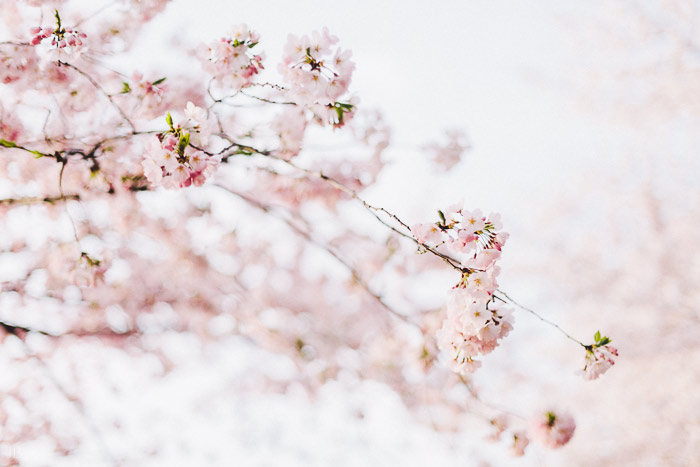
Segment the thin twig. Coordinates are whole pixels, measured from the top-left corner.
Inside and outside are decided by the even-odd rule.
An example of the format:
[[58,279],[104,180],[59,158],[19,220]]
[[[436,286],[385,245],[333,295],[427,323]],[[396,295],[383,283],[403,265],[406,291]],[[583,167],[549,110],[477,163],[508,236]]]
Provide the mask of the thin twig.
[[[330,247],[314,239],[311,234],[300,228],[288,219],[278,215],[276,217],[284,222],[296,233],[315,246],[324,250],[347,269],[352,275],[354,280],[385,309],[398,318],[407,323],[420,327],[419,325],[412,321],[405,315],[395,310],[385,302],[381,296],[372,290],[362,277],[357,269],[344,259]],[[234,195],[262,211],[268,214],[274,214],[272,207],[251,198],[244,194],[231,189],[219,184],[213,185]]]
[[[565,331],[557,324],[545,318],[533,310],[524,306],[520,304],[514,300],[506,293],[499,289],[495,290],[503,296],[512,304],[523,310],[528,312],[537,318],[541,321],[555,328],[569,339],[585,348],[589,347],[577,339],[573,337]],[[494,297],[500,300],[505,303],[507,301],[502,298],[494,294]]]
[[25,205],[43,203],[53,204],[57,202],[71,200],[80,200],[80,194],[70,194],[68,195],[63,195],[56,197],[32,197],[10,198],[0,199],[0,204],[15,205],[13,204],[21,205]]
[[59,61],[58,63],[63,66],[67,66],[75,70],[84,77],[101,93],[109,100],[112,105],[118,112],[124,120],[130,127],[133,133],[135,133],[136,129],[134,125],[126,115],[122,109],[117,105],[109,94],[88,74],[77,67],[67,62]]

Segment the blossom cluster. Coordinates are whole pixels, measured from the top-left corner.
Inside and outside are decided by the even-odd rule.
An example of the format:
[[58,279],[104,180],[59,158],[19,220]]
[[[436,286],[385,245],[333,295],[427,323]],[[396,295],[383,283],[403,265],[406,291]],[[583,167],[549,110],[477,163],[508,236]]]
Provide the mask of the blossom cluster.
[[3,50],[0,50],[0,82],[4,84],[9,84],[17,81],[24,77],[29,76],[38,69],[39,60],[34,48],[15,45],[5,44],[9,47],[3,47]]
[[275,118],[272,123],[272,128],[277,134],[279,138],[279,148],[275,151],[277,155],[288,160],[299,154],[302,148],[307,123],[302,110],[295,106],[288,106],[284,111]]
[[446,141],[442,144],[435,142],[425,146],[424,149],[430,153],[432,159],[436,166],[442,170],[449,170],[461,161],[465,152],[472,148],[464,131],[457,129],[446,130],[445,135]]
[[491,442],[496,442],[500,440],[505,432],[509,441],[509,453],[513,456],[518,457],[523,456],[527,447],[530,443],[531,439],[548,448],[558,448],[568,443],[573,436],[576,426],[575,422],[572,416],[566,413],[550,410],[543,412],[538,412],[527,418],[527,427],[510,427],[509,418],[506,414],[500,414],[489,421],[494,430],[486,439]]
[[264,68],[262,64],[263,58],[262,54],[256,55],[249,52],[259,43],[259,36],[257,32],[251,30],[243,23],[233,27],[229,36],[207,44],[202,44],[199,48],[199,55],[203,68],[222,84],[229,86],[237,91],[249,85],[254,75]]
[[70,272],[71,281],[76,285],[80,287],[94,287],[96,284],[104,282],[104,276],[107,269],[107,266],[104,261],[97,260],[93,258],[86,253],[82,251],[80,258],[73,267]]
[[332,36],[325,27],[322,31],[314,31],[310,36],[306,35],[299,37],[290,34],[284,49],[283,57],[279,70],[289,85],[288,97],[298,105],[310,108],[321,124],[329,123],[334,126],[341,126],[352,116],[353,104],[338,101],[347,92],[355,66],[350,59],[351,51],[332,48],[338,41],[338,37]]
[[473,373],[482,364],[473,357],[487,354],[494,350],[500,340],[512,330],[513,316],[511,310],[495,302],[494,293],[497,287],[497,276],[500,269],[495,263],[500,258],[501,250],[508,236],[501,229],[500,216],[494,213],[485,218],[479,210],[470,211],[456,204],[444,213],[440,211],[440,222],[433,224],[418,224],[411,228],[414,237],[423,245],[431,243],[435,246],[446,245],[450,251],[462,255],[462,277],[459,283],[450,291],[446,309],[446,316],[437,335],[438,346],[445,357],[450,369],[462,375]]
[[38,45],[46,39],[51,38],[52,51],[56,54],[55,57],[58,61],[65,55],[73,59],[77,59],[86,49],[82,40],[88,36],[86,34],[75,29],[62,27],[60,17],[57,10],[55,14],[57,25],[55,29],[48,27],[31,27],[30,32],[33,36],[30,44],[34,46]]
[[552,411],[547,411],[531,418],[529,425],[528,432],[533,439],[545,446],[552,448],[558,448],[568,443],[573,436],[576,426],[574,419],[571,415],[564,413],[556,413]]
[[595,343],[586,347],[586,352],[584,364],[584,368],[578,372],[586,380],[594,380],[604,373],[615,364],[612,356],[618,356],[618,351],[615,347],[608,345],[611,341],[609,337],[601,335],[599,331],[594,335]]
[[438,211],[441,220],[435,223],[417,224],[411,227],[412,234],[421,244],[431,244],[435,246],[445,245],[450,253],[462,258],[461,262],[464,267],[483,271],[491,267],[500,256],[500,252],[509,236],[507,232],[499,232],[502,227],[500,215],[493,213],[486,216],[478,209],[471,211],[466,209],[460,204],[454,204],[444,211]]
[[192,186],[201,186],[216,169],[220,161],[220,155],[209,155],[191,145],[191,135],[195,135],[200,144],[205,143],[207,138],[207,132],[205,124],[206,114],[204,110],[195,106],[192,102],[188,102],[185,112],[187,119],[184,125],[173,125],[172,117],[168,113],[166,121],[171,129],[159,134],[152,140],[147,148],[145,158],[142,162],[144,173],[149,182],[155,185],[161,185],[168,189],[175,189]]

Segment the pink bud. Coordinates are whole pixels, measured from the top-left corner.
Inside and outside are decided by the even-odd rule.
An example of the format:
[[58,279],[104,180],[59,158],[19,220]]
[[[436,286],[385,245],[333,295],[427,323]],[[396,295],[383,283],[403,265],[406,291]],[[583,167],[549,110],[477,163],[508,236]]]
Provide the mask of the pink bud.
[[88,36],[84,33],[80,33],[77,35],[81,38],[85,38]]
[[41,28],[39,27],[33,27],[29,29],[30,33],[30,34],[35,35],[40,33],[41,32]]
[[70,36],[67,40],[67,44],[71,46],[72,46],[76,45],[77,41],[76,37],[74,36]]
[[36,36],[32,39],[31,44],[32,45],[36,45],[40,43],[43,39],[44,38],[40,36]]
[[58,46],[60,48],[65,48],[67,44],[65,39],[63,39],[59,41]]

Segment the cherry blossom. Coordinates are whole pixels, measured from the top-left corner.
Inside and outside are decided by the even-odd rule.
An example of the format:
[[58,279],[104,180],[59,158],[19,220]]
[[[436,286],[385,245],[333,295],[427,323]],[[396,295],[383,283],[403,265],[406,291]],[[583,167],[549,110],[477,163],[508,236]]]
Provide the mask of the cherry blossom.
[[246,24],[240,24],[231,28],[229,35],[217,41],[200,45],[197,52],[204,69],[223,85],[230,87],[237,91],[251,84],[253,77],[263,69],[262,63],[264,58],[263,54],[253,55],[252,50],[258,43],[260,38],[257,32],[250,30]]
[[352,116],[353,104],[346,99],[345,103],[340,100],[348,91],[355,65],[350,59],[351,52],[332,47],[339,41],[337,37],[331,35],[326,27],[321,31],[314,31],[311,35],[297,36],[290,34],[284,49],[284,54],[279,69],[290,86],[287,96],[298,105],[310,108],[321,124],[330,124],[336,127],[344,125]]
[[513,442],[509,450],[510,454],[515,457],[520,457],[525,454],[525,450],[529,443],[530,442],[526,431],[520,430],[512,433]]
[[446,171],[451,169],[462,160],[464,153],[469,150],[471,146],[464,131],[457,129],[446,130],[444,139],[447,140],[443,143],[433,142],[423,147],[429,153],[432,160],[440,169]]
[[[25,353],[16,362],[16,391],[8,390],[0,404],[2,439],[47,440],[57,452],[70,454],[86,435],[67,425],[65,436],[52,429],[52,414],[39,411],[35,419],[5,412],[5,400],[33,415],[45,400],[24,397],[26,368],[37,356],[48,357],[47,372],[68,352],[82,345],[147,356],[163,374],[177,365],[169,338],[186,335],[203,348],[237,338],[288,362],[293,369],[278,379],[239,383],[254,391],[302,390],[312,395],[334,380],[374,380],[394,390],[421,421],[450,430],[465,414],[493,427],[515,455],[523,454],[529,438],[502,415],[471,410],[482,399],[469,388],[474,373],[514,327],[514,307],[525,310],[500,289],[499,264],[507,238],[499,215],[457,203],[437,213],[437,221],[409,226],[390,206],[375,204],[372,199],[388,169],[391,129],[377,110],[361,108],[349,89],[355,65],[351,55],[327,29],[288,39],[280,66],[283,82],[266,81],[258,33],[244,24],[231,27],[223,38],[208,41],[192,56],[182,54],[182,75],[134,66],[130,60],[142,28],[169,2],[160,0],[122,0],[93,16],[76,19],[79,29],[64,27],[56,10],[56,27],[34,27],[29,41],[24,26],[16,39],[0,44],[0,79],[7,88],[0,106],[0,217],[5,221],[0,252],[8,262],[10,279],[0,285],[0,341]],[[66,370],[59,379],[48,376],[46,381],[68,385],[54,389],[86,419],[91,415],[80,397],[89,384]],[[599,339],[587,355],[586,375],[598,374],[616,351]],[[17,24],[29,24],[48,10],[45,2],[22,2]],[[441,273],[457,271],[442,309],[443,288],[432,288],[421,276]],[[465,142],[455,135],[457,143],[433,157],[437,166],[452,166]],[[315,151],[316,129],[335,141],[338,151]],[[418,289],[435,297],[431,305],[408,299]],[[43,346],[36,352],[27,350],[36,340]],[[424,414],[440,411],[436,421]],[[117,463],[129,464],[128,454]],[[54,61],[42,60],[49,51]]]
[[502,244],[497,241],[496,225],[500,228],[500,216],[492,214],[487,219],[478,209],[471,212],[461,207],[453,206],[447,209],[447,216],[439,210],[440,221],[434,224],[418,224],[410,229],[418,242],[428,248],[427,242],[437,246],[445,244],[453,252],[462,254],[476,250],[471,256],[462,258],[461,281],[451,290],[446,307],[446,317],[437,335],[438,346],[449,368],[464,376],[474,372],[481,364],[473,358],[492,352],[498,345],[498,341],[507,336],[513,327],[513,311],[497,302],[494,293],[498,286],[496,278],[500,270],[495,264],[500,257]]
[[189,101],[183,113],[188,118],[183,125],[174,125],[169,113],[165,120],[171,128],[167,131],[159,134],[151,140],[147,148],[145,158],[142,162],[144,174],[149,181],[155,185],[161,185],[169,189],[175,189],[192,186],[201,186],[214,173],[222,158],[217,154],[209,155],[193,144],[206,144],[208,137],[208,130],[206,126],[206,112]]
[[529,422],[528,432],[531,438],[544,446],[552,448],[558,448],[563,446],[568,443],[573,436],[576,426],[573,418],[570,414],[551,411],[536,414],[532,417]]
[[52,55],[56,61],[67,59],[73,60],[78,59],[87,48],[83,41],[88,35],[75,29],[62,27],[61,20],[58,10],[55,10],[55,17],[57,25],[55,29],[48,27],[31,27],[30,32],[33,36],[30,42],[33,46],[39,45],[46,39],[51,38],[51,49]]
[[595,343],[586,347],[584,368],[578,372],[586,380],[594,380],[607,371],[615,364],[613,357],[618,357],[618,351],[615,347],[608,345],[611,340],[608,336],[602,336],[598,330],[594,337]]

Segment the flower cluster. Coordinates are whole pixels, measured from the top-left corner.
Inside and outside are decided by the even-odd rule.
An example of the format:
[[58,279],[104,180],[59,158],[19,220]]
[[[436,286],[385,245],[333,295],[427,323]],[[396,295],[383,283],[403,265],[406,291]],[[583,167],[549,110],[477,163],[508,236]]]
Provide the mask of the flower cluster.
[[530,440],[526,432],[521,430],[522,431],[516,431],[512,433],[513,440],[511,446],[510,444],[509,452],[512,456],[517,457],[523,456],[526,448],[529,444]]
[[[168,89],[165,83],[166,78],[162,77],[152,81],[144,78],[143,74],[136,72],[132,74],[130,82],[122,81],[122,90],[119,95],[123,99],[128,100],[131,104],[133,114],[138,117],[142,118],[151,119],[163,113],[166,103],[165,96]],[[128,107],[127,102],[124,102],[124,108]]]
[[39,61],[36,52],[33,48],[9,44],[5,44],[0,53],[0,82],[4,84],[9,84],[18,81],[24,77],[30,76],[38,70],[38,65]]
[[83,251],[80,257],[70,272],[71,280],[77,287],[93,287],[97,284],[104,282],[104,277],[107,267],[104,262],[93,258]]
[[276,117],[272,123],[272,128],[278,135],[280,142],[279,148],[276,150],[276,154],[281,157],[288,160],[299,154],[302,148],[307,123],[302,110],[294,106],[288,106],[283,112]]
[[453,129],[445,131],[445,137],[446,141],[442,144],[435,142],[425,146],[424,149],[429,152],[433,161],[441,170],[449,170],[460,162],[465,152],[472,148],[464,131],[457,129]]
[[530,421],[528,432],[533,439],[545,446],[552,448],[557,448],[567,444],[572,437],[574,433],[576,426],[575,422],[572,416],[568,414],[557,414],[552,411],[549,411],[535,415]]
[[237,91],[249,85],[254,75],[264,68],[262,64],[263,56],[249,53],[259,43],[259,36],[257,32],[249,30],[246,24],[241,24],[233,27],[230,36],[208,44],[202,44],[199,49],[199,57],[205,70],[221,83],[231,87]]
[[612,340],[606,336],[601,336],[599,331],[594,335],[595,343],[586,347],[586,352],[584,368],[578,372],[586,380],[594,380],[607,371],[615,363],[612,357],[618,356],[618,352],[616,348],[608,345]]
[[290,86],[288,97],[298,105],[308,107],[313,111],[320,123],[328,123],[336,127],[341,126],[352,116],[353,104],[338,101],[347,92],[355,65],[350,59],[351,51],[331,48],[338,42],[337,37],[332,36],[325,27],[321,32],[315,31],[309,36],[299,37],[290,34],[284,50],[283,59],[279,69]]
[[411,228],[414,236],[421,244],[432,243],[436,246],[447,245],[452,252],[462,255],[462,279],[450,292],[446,310],[447,316],[437,334],[438,346],[446,358],[448,366],[454,371],[463,375],[471,374],[482,364],[473,357],[490,353],[498,344],[498,340],[506,336],[512,329],[513,318],[511,310],[496,303],[493,295],[498,285],[496,279],[500,269],[496,264],[508,234],[498,231],[501,227],[499,214],[494,214],[484,217],[479,210],[469,211],[457,205],[449,208],[445,214],[439,211],[440,222],[433,224],[418,224]]
[[49,28],[34,27],[30,29],[30,33],[34,36],[30,42],[31,45],[38,45],[45,39],[50,37],[52,49],[56,55],[55,57],[58,61],[65,55],[76,60],[85,49],[83,39],[87,37],[85,33],[80,32],[74,29],[62,27],[60,15],[56,10],[55,15],[57,26],[55,29]]
[[438,211],[440,221],[435,223],[417,224],[411,227],[412,234],[421,244],[431,244],[435,246],[445,245],[451,253],[461,258],[463,267],[484,271],[489,268],[500,256],[500,252],[509,236],[507,232],[498,232],[502,227],[500,215],[493,213],[486,218],[479,209],[471,211],[464,209],[460,203],[450,207],[444,212]]
[[166,121],[171,129],[158,135],[147,148],[146,157],[142,162],[144,173],[149,182],[155,185],[161,185],[169,189],[176,189],[193,185],[201,186],[206,180],[214,172],[220,161],[220,156],[210,156],[190,144],[191,137],[193,133],[200,143],[206,143],[206,128],[203,124],[207,115],[204,110],[195,106],[192,102],[188,102],[185,112],[187,119],[184,125],[173,125],[172,116],[168,113]]

